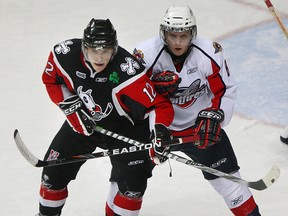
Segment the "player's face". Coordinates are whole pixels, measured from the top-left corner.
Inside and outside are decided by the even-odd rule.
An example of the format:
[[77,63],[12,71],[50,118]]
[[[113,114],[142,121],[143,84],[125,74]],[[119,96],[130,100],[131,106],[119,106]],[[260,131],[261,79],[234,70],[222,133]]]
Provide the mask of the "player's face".
[[179,56],[183,55],[188,49],[190,42],[192,38],[191,31],[185,31],[183,32],[166,32],[165,35],[166,42],[170,51],[174,54],[174,55]]
[[85,47],[86,51],[87,57],[92,66],[95,71],[100,72],[104,70],[108,64],[113,54],[114,50],[113,48],[100,49],[88,48],[90,47],[86,48]]

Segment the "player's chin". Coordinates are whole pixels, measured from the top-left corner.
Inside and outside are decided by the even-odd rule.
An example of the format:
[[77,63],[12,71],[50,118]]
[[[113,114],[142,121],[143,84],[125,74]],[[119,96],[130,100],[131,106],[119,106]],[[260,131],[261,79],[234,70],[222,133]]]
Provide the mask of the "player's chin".
[[182,49],[174,49],[173,52],[174,55],[179,56],[183,55],[184,54],[184,50]]
[[100,72],[104,70],[106,66],[106,64],[101,63],[103,64],[99,64],[93,63],[92,65],[95,71]]

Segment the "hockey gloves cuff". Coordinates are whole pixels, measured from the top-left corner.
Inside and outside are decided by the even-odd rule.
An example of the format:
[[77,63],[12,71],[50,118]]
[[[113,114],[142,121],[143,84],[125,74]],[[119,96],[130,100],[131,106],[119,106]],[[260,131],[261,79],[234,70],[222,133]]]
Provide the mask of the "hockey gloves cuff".
[[89,112],[78,95],[72,95],[64,100],[64,101],[59,103],[59,108],[63,111],[66,116],[68,122],[75,132],[76,132],[83,135],[89,136],[94,132],[93,127],[96,125]]
[[201,149],[204,149],[212,145],[213,145],[221,140],[221,127],[220,123],[224,120],[224,114],[223,110],[219,109],[215,109],[209,108],[210,109],[205,109],[200,111],[198,114],[195,124],[193,127],[192,132],[193,135],[200,135],[200,140],[195,143],[196,146]]
[[162,141],[167,141],[173,139],[173,138],[168,128],[165,126],[161,124],[155,124],[155,130],[153,130],[151,135],[152,143],[154,144],[154,148],[150,149],[149,152],[150,157],[153,162],[157,165],[158,165],[166,161],[167,160],[167,156],[166,158],[164,153],[169,152],[169,147],[162,147],[161,144]]
[[171,71],[163,71],[163,72],[155,74],[152,75],[151,80],[154,85],[155,88],[158,93],[166,97],[173,97],[175,92],[176,92],[181,81],[181,77],[180,79],[177,74]]

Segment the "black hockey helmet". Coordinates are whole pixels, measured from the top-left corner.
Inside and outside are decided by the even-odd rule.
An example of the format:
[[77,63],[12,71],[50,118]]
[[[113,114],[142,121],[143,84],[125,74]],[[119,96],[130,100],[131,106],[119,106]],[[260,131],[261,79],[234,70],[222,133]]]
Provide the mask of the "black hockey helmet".
[[98,49],[110,48],[114,48],[116,52],[118,45],[118,43],[116,31],[113,26],[109,19],[94,19],[93,17],[85,29],[82,41],[82,44],[86,47],[88,47]]

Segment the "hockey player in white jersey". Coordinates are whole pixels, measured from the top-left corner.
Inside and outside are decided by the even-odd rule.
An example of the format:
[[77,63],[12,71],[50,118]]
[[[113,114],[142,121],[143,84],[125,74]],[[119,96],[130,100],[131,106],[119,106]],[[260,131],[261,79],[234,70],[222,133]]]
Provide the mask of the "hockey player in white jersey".
[[[175,113],[173,121],[170,127],[172,133],[174,137],[182,137],[197,134],[201,137],[200,141],[194,144],[172,147],[169,149],[157,148],[150,154],[161,163],[167,159],[160,156],[165,151],[181,151],[194,160],[205,165],[236,176],[240,178],[239,168],[236,157],[228,137],[223,129],[230,121],[232,117],[236,96],[236,88],[232,73],[229,70],[224,55],[223,49],[219,43],[198,37],[197,32],[196,20],[189,6],[182,7],[170,6],[166,12],[160,27],[160,35],[142,42],[137,45],[132,53],[149,69],[149,75],[154,83],[158,92],[165,96],[169,97],[173,105]],[[258,207],[248,187],[223,179],[207,173],[203,172],[204,177],[224,199],[228,207],[235,216],[260,216]],[[190,190],[193,191],[193,185]]]

